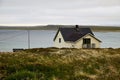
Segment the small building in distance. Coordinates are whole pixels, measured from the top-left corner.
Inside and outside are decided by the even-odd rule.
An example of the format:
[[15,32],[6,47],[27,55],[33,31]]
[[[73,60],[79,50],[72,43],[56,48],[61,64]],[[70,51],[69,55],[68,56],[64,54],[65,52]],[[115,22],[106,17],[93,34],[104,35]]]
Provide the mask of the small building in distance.
[[72,28],[59,28],[55,36],[53,42],[54,40],[54,47],[61,48],[100,48],[100,45],[101,41],[97,38],[95,36],[91,30],[90,28],[79,28],[79,27],[77,24],[76,27]]

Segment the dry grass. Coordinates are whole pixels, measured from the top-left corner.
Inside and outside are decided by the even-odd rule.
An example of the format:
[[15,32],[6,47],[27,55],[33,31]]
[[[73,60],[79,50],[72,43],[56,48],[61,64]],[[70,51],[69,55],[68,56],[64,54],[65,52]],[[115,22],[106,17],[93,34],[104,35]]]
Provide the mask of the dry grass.
[[[38,49],[33,49],[22,51],[24,52],[8,53],[0,53],[0,78],[3,79],[11,80],[15,79],[19,80],[23,79],[34,80],[119,80],[120,78],[120,49],[111,49],[113,48],[107,49],[68,49],[62,48],[64,49],[52,48],[36,48]],[[27,74],[27,76],[22,76],[25,74]]]

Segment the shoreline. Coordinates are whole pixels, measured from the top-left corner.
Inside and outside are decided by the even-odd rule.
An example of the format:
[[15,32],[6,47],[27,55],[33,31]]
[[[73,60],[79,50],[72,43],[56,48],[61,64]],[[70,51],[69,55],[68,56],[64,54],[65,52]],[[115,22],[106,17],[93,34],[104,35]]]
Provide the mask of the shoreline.
[[[58,30],[59,27],[57,26],[41,26],[27,27],[19,27],[21,26],[17,27],[6,27],[2,26],[1,28],[0,26],[0,30]],[[78,28],[91,28],[92,31],[97,32],[120,32],[120,27],[108,27],[104,26],[106,27],[103,26],[99,27],[101,26],[81,26]],[[61,27],[70,28],[67,26],[59,26]],[[71,26],[69,27],[73,27],[75,26]]]

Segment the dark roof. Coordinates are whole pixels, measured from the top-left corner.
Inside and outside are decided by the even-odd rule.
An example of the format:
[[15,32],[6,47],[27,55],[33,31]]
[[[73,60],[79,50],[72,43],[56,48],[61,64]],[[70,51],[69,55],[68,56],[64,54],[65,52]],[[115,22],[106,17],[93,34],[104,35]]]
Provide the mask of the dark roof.
[[65,41],[71,41],[75,42],[76,41],[84,36],[89,33],[90,34],[94,36],[94,35],[91,30],[90,28],[81,28],[75,27],[77,28],[59,28],[57,33],[54,39],[55,40],[58,33],[60,31]]

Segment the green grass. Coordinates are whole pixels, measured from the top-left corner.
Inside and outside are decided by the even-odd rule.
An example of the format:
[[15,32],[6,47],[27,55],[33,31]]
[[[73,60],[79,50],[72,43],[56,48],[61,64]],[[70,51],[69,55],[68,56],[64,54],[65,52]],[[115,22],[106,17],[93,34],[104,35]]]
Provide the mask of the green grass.
[[64,49],[50,48],[37,48],[35,49],[25,50],[21,52],[9,53],[10,52],[2,53],[1,51],[0,56],[0,79],[7,80],[119,80],[120,78],[120,49],[78,49],[68,49],[62,48]]

